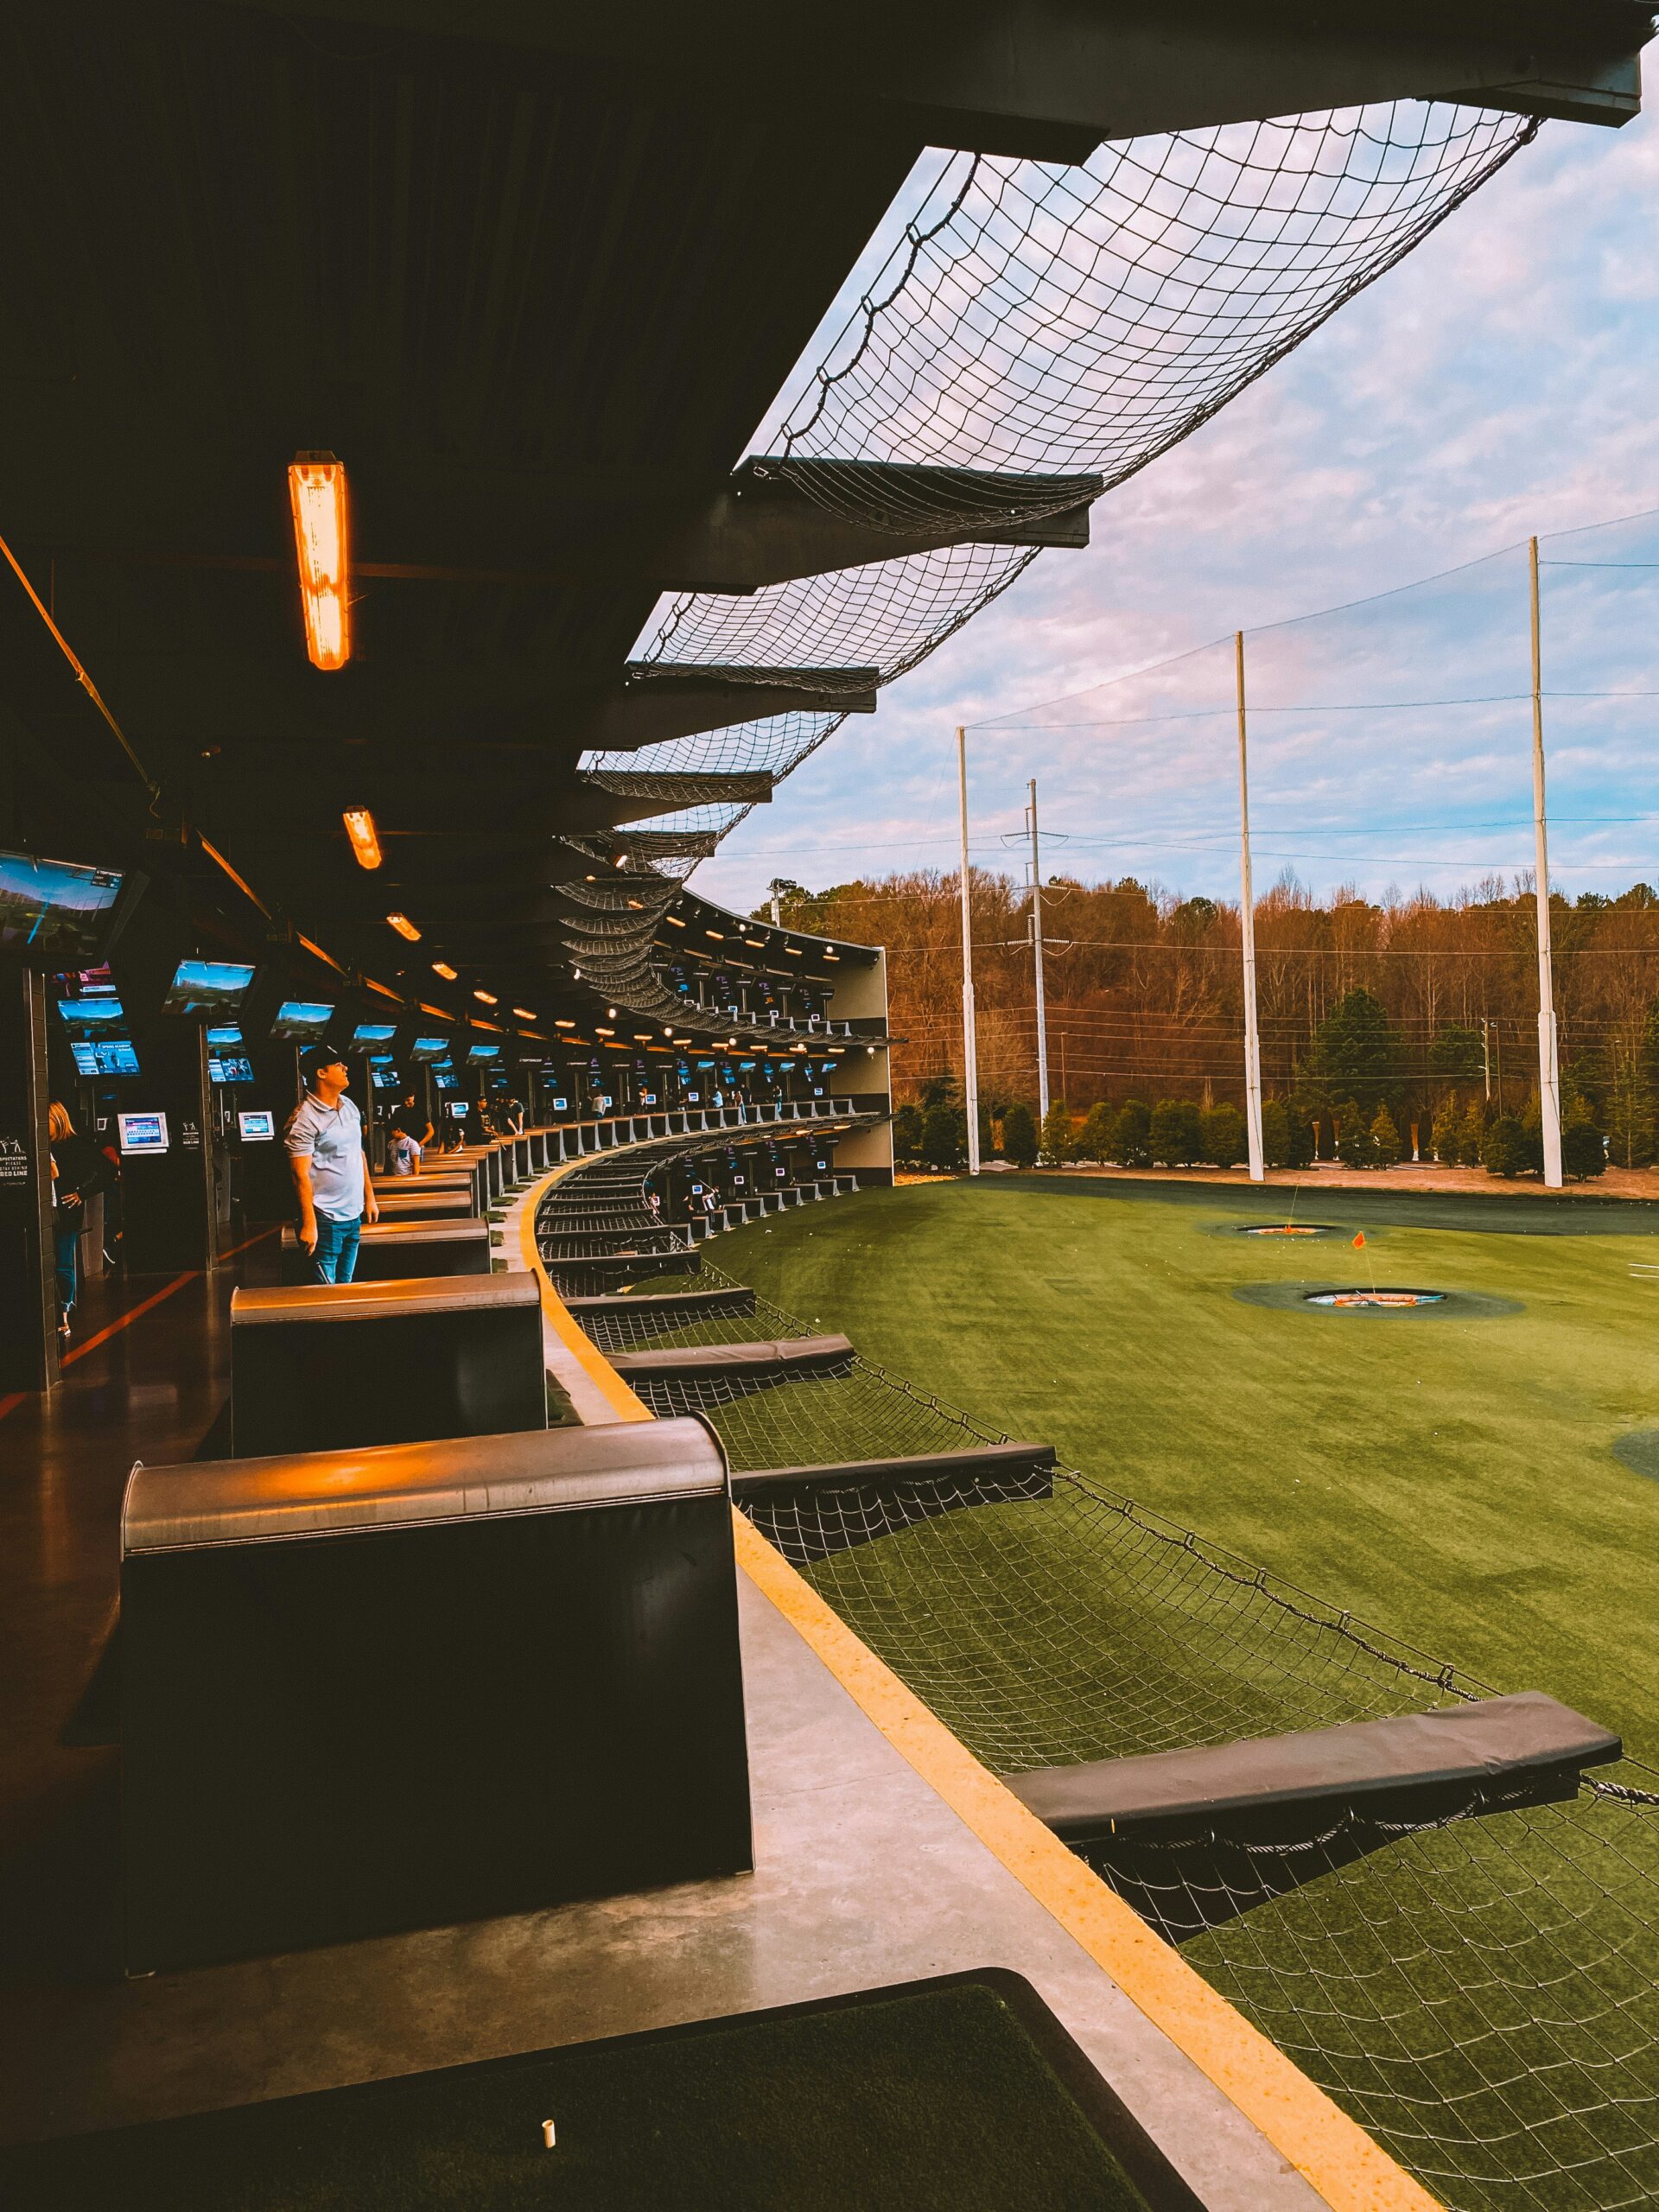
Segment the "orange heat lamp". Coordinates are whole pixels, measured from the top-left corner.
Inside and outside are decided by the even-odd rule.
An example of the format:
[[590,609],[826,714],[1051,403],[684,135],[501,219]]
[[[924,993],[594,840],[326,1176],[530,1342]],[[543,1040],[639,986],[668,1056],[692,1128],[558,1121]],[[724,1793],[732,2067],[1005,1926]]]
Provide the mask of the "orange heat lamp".
[[410,942],[418,942],[422,935],[421,931],[402,912],[391,912],[386,917],[387,923],[401,936]]
[[452,966],[442,961],[435,961],[432,963],[433,971],[445,980],[456,980],[459,973]]
[[366,809],[345,810],[342,819],[356,859],[360,866],[370,870],[379,868],[382,861],[382,853],[372,814]]
[[497,995],[480,988],[475,988],[473,993],[474,997],[481,1003],[493,1007],[499,1003]]
[[537,1018],[534,1011],[516,1006],[512,1010],[514,1014],[522,1020],[533,1020]]
[[308,658],[320,671],[334,671],[344,666],[351,650],[347,593],[348,546],[345,467],[329,453],[301,453],[288,470]]

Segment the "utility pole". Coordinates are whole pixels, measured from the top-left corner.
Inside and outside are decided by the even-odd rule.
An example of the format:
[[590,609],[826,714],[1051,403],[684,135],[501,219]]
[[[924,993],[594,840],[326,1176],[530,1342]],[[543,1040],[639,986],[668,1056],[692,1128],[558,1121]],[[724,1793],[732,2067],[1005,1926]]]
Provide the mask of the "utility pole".
[[980,1173],[976,1041],[972,958],[965,729],[959,726],[957,731],[959,772],[961,855],[960,874],[963,981],[963,1081],[969,1171],[970,1177]]
[[1244,632],[1236,632],[1236,677],[1241,818],[1241,901],[1247,1141],[1249,1179],[1257,1184],[1265,1180],[1260,1046],[1257,1015],[1253,888],[1249,813]]
[[1041,903],[1041,881],[1036,780],[1030,779],[1028,816],[1031,842],[1032,896],[1032,926],[1033,947],[1039,1124],[1048,1115],[1050,1102],[1046,1046],[1043,925]]
[[1492,1082],[1488,1020],[1484,1014],[1480,1019],[1483,1058],[1484,1094],[1485,1101],[1490,1103],[1492,1094]]
[[774,878],[769,885],[772,921],[774,927],[781,926],[781,914],[780,905],[781,894],[785,887],[783,880]]
[[1547,1188],[1562,1188],[1560,1076],[1557,1028],[1553,1003],[1553,976],[1547,839],[1546,797],[1542,716],[1539,542],[1535,536],[1529,539],[1529,589],[1532,695],[1534,814],[1538,944],[1539,1007],[1538,1020],[1543,1178]]

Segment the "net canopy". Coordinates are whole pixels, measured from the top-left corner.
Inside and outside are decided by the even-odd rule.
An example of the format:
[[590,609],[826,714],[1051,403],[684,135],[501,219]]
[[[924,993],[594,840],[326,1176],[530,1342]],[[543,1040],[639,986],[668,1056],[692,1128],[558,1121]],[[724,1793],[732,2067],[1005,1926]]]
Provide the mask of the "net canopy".
[[[1445,103],[1402,102],[1109,143],[1077,168],[991,156],[934,156],[931,185],[839,335],[784,411],[773,448],[802,492],[828,510],[882,529],[926,518],[963,527],[1007,520],[1006,490],[994,502],[969,472],[1097,473],[1109,489],[1188,435],[1417,243],[1535,134],[1536,124],[1513,115]],[[746,597],[683,593],[661,606],[639,646],[646,662],[752,667],[876,668],[883,683],[906,672],[1015,581],[1036,555],[1031,547],[968,543],[772,587]],[[760,768],[785,775],[840,726],[836,713],[785,714],[625,753],[590,753],[584,766],[672,773]],[[831,464],[853,461],[929,465],[950,472],[899,501]],[[1045,492],[1035,484],[1022,496],[1033,513],[1044,511]]]

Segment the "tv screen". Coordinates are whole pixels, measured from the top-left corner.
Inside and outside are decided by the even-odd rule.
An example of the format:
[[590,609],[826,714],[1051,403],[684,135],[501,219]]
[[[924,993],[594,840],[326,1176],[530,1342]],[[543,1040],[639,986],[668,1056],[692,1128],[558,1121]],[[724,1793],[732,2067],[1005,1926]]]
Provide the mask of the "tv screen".
[[228,1047],[239,1050],[243,1047],[245,1041],[241,1027],[237,1024],[208,1026],[205,1032],[206,1041],[210,1047]]
[[31,960],[70,965],[97,957],[124,880],[122,873],[0,851],[0,951],[21,952]]
[[117,1034],[126,1027],[126,1016],[121,1001],[116,996],[86,999],[60,999],[58,1002],[59,1014],[71,1034],[89,1037]]
[[73,1040],[71,1048],[77,1071],[85,1077],[137,1076],[141,1070],[130,1039],[98,1038],[88,1040]]
[[354,1029],[352,1042],[359,1046],[390,1042],[396,1035],[396,1024],[358,1024]]
[[449,1039],[446,1037],[416,1037],[410,1046],[410,1058],[416,1062],[435,1062],[445,1058],[449,1051]]
[[180,963],[162,1001],[163,1011],[187,1014],[226,1012],[236,1010],[253,980],[253,966],[189,958]]
[[239,1134],[243,1143],[272,1141],[276,1135],[274,1114],[268,1110],[240,1111],[238,1116]]
[[563,1096],[555,1096],[551,1101],[552,1110],[562,1114],[568,1109],[568,1100]]
[[399,1077],[394,1068],[373,1068],[372,1073],[373,1088],[378,1090],[396,1090],[400,1087]]
[[168,1148],[168,1119],[165,1112],[149,1113],[123,1113],[117,1116],[119,1135],[119,1148],[123,1155],[165,1153]]
[[454,1073],[438,1072],[435,1074],[435,1087],[441,1091],[448,1092],[455,1090],[458,1084],[459,1079]]
[[451,1113],[457,1121],[464,1122],[467,1117],[470,1110],[469,1103],[464,1100],[455,1100],[451,1106]]
[[254,1079],[251,1061],[245,1056],[231,1054],[210,1056],[208,1065],[211,1082],[223,1084],[251,1083]]
[[282,1041],[314,1042],[323,1039],[334,1013],[334,1006],[318,1002],[290,1001],[282,1002],[272,1025],[271,1036]]
[[473,1044],[468,1047],[467,1057],[468,1064],[487,1063],[498,1058],[500,1050],[499,1046],[493,1044]]

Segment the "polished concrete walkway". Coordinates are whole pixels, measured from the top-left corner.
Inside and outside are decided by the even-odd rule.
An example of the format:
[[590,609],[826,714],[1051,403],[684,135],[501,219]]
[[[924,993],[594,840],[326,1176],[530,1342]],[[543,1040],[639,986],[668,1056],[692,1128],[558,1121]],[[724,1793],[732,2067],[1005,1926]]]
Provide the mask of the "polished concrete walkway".
[[[1323,2202],[1152,2024],[899,1755],[760,1589],[740,1579],[757,1827],[755,1874],[130,1983],[118,1973],[114,1753],[58,1744],[114,1611],[118,1506],[130,1462],[193,1457],[225,1399],[229,1278],[186,1281],[74,1365],[49,1408],[30,1403],[0,1420],[0,1609],[8,1658],[0,1801],[16,1840],[0,1875],[0,2140],[60,2133],[227,2105],[992,1964],[1019,1970],[1035,1984],[1146,2127],[1217,2212],[1305,2212]],[[166,1286],[118,1289],[127,1305]]]

